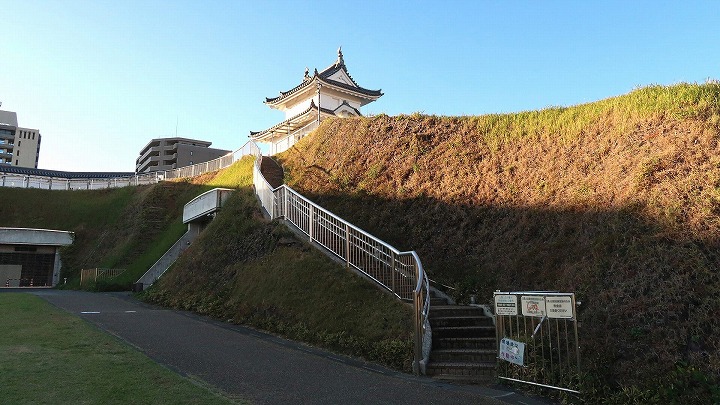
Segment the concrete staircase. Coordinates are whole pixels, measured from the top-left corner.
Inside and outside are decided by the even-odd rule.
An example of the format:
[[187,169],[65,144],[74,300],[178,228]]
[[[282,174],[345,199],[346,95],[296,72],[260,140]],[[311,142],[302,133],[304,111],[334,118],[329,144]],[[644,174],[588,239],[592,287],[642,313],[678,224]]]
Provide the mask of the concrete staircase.
[[[450,305],[446,298],[436,297],[431,294],[430,321],[432,332],[432,349],[429,362],[426,368],[426,374],[435,378],[465,383],[487,383],[493,381],[495,377],[497,343],[493,321],[481,307]],[[381,283],[394,289],[403,301],[411,303],[415,284],[411,281],[415,275],[404,276],[391,271],[388,264],[371,261],[360,263],[354,261],[360,270],[352,269],[362,276],[368,275]],[[279,187],[283,182],[283,170],[273,159],[262,157],[260,171],[272,187]],[[313,241],[314,246],[331,258],[344,264],[345,248],[342,241],[332,241],[329,250]],[[306,236],[288,222],[288,227],[301,237]],[[340,257],[330,252],[339,252]],[[375,284],[384,291],[387,290]]]
[[430,321],[432,332],[432,349],[426,371],[429,376],[439,379],[465,383],[474,383],[479,384],[492,382],[495,376],[497,343],[494,324],[491,317],[486,316],[482,308],[473,306],[449,305],[446,299],[431,296]]
[[276,188],[284,183],[284,172],[281,166],[275,161],[271,158],[266,156],[262,156],[261,159],[260,171],[271,187]]

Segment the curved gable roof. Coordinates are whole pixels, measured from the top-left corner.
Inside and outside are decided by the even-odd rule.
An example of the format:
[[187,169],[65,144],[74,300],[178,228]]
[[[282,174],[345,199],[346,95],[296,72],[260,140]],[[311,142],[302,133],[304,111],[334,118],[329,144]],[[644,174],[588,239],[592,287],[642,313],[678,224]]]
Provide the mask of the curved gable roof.
[[[265,104],[275,105],[289,97],[309,87],[318,82],[331,86],[335,86],[343,89],[352,91],[364,96],[371,98],[378,98],[383,95],[382,90],[372,90],[364,88],[358,85],[347,70],[341,50],[338,50],[338,58],[336,62],[319,73],[316,68],[312,77],[309,77],[307,69],[303,82],[288,91],[283,92],[281,91],[279,96],[271,98],[266,97]],[[329,78],[336,73],[342,70],[352,83],[351,85]]]

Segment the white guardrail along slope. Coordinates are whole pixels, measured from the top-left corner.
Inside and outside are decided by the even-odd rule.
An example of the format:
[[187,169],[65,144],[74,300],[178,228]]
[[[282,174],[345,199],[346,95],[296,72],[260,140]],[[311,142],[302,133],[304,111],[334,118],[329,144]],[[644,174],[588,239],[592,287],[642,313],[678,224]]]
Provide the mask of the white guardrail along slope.
[[417,373],[424,373],[431,347],[431,331],[429,323],[429,307],[430,303],[429,282],[416,251],[401,252],[392,246],[346,221],[309,200],[285,184],[273,189],[260,172],[260,158],[258,158],[253,168],[253,177],[255,189],[262,206],[272,218],[283,218],[309,237],[310,241],[319,244],[345,262],[348,267],[352,267],[393,293],[399,299],[412,300],[415,307],[415,357],[414,368]]

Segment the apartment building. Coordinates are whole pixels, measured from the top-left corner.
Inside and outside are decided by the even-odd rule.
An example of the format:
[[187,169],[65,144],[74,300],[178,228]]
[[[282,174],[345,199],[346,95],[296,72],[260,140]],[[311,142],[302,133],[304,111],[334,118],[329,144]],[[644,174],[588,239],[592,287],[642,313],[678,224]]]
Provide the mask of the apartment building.
[[173,138],[163,138],[153,139],[140,151],[139,156],[136,160],[136,173],[144,173],[156,171],[170,170],[212,160],[224,156],[232,151],[210,148],[211,142],[184,138],[175,137]]
[[0,110],[0,165],[24,167],[29,168],[37,168],[41,141],[41,135],[38,129],[23,128],[18,126],[17,115],[15,112]]

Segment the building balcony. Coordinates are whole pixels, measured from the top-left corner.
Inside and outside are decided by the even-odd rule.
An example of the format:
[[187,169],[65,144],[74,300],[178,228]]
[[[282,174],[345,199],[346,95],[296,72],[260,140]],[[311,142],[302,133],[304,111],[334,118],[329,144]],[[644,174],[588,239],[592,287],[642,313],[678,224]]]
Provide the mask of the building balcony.
[[150,156],[159,156],[163,148],[158,145],[159,146],[155,146],[148,148],[141,152],[140,156],[136,159],[136,163],[144,162],[146,158]]
[[142,165],[149,161],[156,161],[160,160],[160,152],[158,151],[148,151],[147,153],[142,156],[138,157],[138,159],[136,159],[136,165]]

